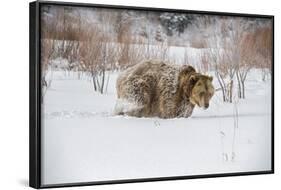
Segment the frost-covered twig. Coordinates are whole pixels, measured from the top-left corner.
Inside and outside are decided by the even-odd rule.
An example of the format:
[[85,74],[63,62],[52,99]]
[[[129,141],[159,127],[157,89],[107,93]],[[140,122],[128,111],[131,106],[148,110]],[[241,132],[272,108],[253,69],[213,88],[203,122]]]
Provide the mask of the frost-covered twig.
[[237,100],[235,100],[233,106],[234,110],[233,115],[233,120],[234,118],[233,123],[234,121],[233,130],[232,145],[232,152],[231,161],[234,161],[236,157],[235,144],[237,136],[238,124],[239,126],[238,120],[239,116],[238,113],[238,109]]
[[228,161],[228,155],[225,151],[225,150],[224,146],[225,147],[224,143],[225,133],[222,131],[220,131],[220,137],[221,143],[222,157],[223,162],[224,161]]

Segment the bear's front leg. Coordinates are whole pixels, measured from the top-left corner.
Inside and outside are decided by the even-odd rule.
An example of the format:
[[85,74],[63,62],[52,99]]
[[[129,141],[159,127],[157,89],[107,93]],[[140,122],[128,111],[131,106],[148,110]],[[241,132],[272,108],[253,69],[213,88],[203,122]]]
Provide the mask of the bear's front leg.
[[182,105],[178,107],[178,109],[177,113],[178,117],[183,117],[187,118],[191,116],[193,112],[194,107],[195,106],[190,103],[186,104],[183,103]]
[[159,117],[164,118],[173,118],[177,117],[177,108],[176,106],[172,101],[164,99],[165,98],[160,98],[160,104],[159,109],[160,113]]

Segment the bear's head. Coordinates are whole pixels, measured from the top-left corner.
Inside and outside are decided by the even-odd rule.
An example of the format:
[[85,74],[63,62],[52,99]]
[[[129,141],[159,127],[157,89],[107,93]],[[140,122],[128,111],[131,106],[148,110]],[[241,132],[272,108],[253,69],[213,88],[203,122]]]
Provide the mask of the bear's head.
[[212,82],[213,78],[210,76],[205,75],[198,73],[196,73],[194,68],[190,66],[189,66],[180,73],[181,77],[180,81],[183,95],[194,105],[196,105],[202,108],[206,109],[209,107],[209,103],[215,91]]

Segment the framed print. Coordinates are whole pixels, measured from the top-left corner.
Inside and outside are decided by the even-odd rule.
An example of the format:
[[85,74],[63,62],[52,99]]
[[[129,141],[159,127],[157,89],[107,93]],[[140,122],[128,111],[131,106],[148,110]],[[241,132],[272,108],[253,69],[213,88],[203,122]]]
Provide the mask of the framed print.
[[274,17],[270,15],[262,15],[136,7],[59,2],[38,1],[30,3],[30,187],[39,188],[105,184],[199,178],[274,173]]

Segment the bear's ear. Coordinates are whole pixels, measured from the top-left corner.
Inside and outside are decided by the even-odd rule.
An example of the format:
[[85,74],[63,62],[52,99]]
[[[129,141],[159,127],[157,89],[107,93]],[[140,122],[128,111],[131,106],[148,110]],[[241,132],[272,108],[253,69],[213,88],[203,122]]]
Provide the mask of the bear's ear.
[[211,76],[209,76],[210,81],[212,82],[213,81],[213,77]]
[[188,65],[189,66],[183,66],[183,68],[181,72],[182,74],[186,75],[191,73],[196,72],[194,68],[193,67]]

